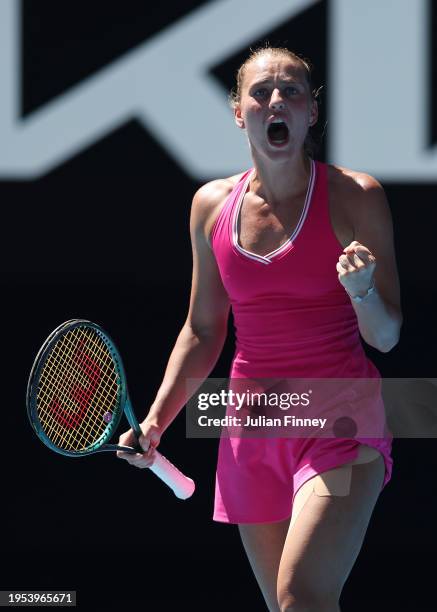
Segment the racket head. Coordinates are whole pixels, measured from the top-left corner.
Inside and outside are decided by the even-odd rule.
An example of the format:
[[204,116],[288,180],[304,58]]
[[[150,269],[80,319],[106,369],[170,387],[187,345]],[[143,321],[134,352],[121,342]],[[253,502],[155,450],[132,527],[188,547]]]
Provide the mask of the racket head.
[[48,337],[38,352],[29,377],[26,400],[28,417],[35,432],[44,444],[54,451],[67,456],[81,456],[97,452],[111,438],[119,424],[128,396],[125,374],[121,358],[111,338],[97,324],[81,319],[73,319],[61,324]]

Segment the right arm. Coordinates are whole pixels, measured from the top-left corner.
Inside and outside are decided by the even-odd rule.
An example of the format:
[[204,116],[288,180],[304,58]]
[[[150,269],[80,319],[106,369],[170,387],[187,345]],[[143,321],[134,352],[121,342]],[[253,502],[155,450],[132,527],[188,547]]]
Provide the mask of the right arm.
[[[140,426],[144,434],[140,441],[144,449],[151,447],[147,455],[136,455],[118,452],[118,456],[139,467],[148,467],[152,462],[153,450],[159,443],[160,437],[188,401],[186,385],[186,379],[205,379],[214,367],[222,350],[227,333],[227,324],[230,306],[228,297],[221,280],[215,257],[208,243],[208,233],[219,211],[220,206],[229,191],[229,187],[225,181],[214,181],[199,188],[193,199],[190,221],[190,231],[193,255],[192,285],[188,315],[169,358],[163,380],[148,414]],[[121,436],[119,444],[134,445],[133,434],[131,430]]]

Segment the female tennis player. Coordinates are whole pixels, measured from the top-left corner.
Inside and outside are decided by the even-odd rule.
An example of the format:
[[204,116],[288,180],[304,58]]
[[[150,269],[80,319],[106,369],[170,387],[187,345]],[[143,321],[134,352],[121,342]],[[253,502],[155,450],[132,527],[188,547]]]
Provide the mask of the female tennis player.
[[[378,370],[366,356],[359,336],[378,351],[388,352],[398,343],[402,321],[399,284],[394,250],[391,214],[381,185],[368,174],[315,161],[310,153],[309,130],[318,120],[318,108],[311,80],[310,64],[287,49],[266,47],[253,51],[238,71],[236,88],[231,99],[237,127],[246,132],[254,167],[238,175],[206,183],[194,196],[191,217],[193,264],[192,290],[188,316],[175,345],[157,396],[142,426],[144,455],[118,455],[139,468],[150,466],[160,438],[185,403],[186,378],[206,378],[216,363],[225,339],[229,309],[233,310],[237,341],[230,378],[380,378]],[[391,437],[360,440],[352,438],[239,438],[220,439],[216,480],[214,520],[238,524],[245,551],[270,611],[338,612],[341,591],[359,553],[378,496],[392,475]],[[120,444],[132,444],[132,431],[121,435]]]

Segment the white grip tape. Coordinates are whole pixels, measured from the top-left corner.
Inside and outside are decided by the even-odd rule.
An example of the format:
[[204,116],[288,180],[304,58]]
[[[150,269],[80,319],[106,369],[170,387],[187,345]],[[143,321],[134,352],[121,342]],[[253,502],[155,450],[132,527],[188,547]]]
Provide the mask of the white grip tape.
[[192,495],[195,489],[195,485],[194,481],[186,476],[167,459],[155,449],[155,455],[153,464],[149,469],[171,488],[178,499],[187,499]]

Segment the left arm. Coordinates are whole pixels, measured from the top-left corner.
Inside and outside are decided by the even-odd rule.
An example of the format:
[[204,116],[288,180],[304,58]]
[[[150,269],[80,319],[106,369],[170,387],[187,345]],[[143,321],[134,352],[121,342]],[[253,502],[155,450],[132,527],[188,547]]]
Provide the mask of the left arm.
[[361,302],[351,301],[357,316],[360,333],[367,343],[382,352],[388,352],[398,343],[403,320],[400,301],[400,287],[395,255],[391,212],[382,186],[373,178],[367,175],[360,175],[359,180],[361,189],[354,206],[354,218],[355,240],[345,248],[336,266],[339,280],[346,290],[352,296],[364,296],[373,282],[376,291],[370,294]]

